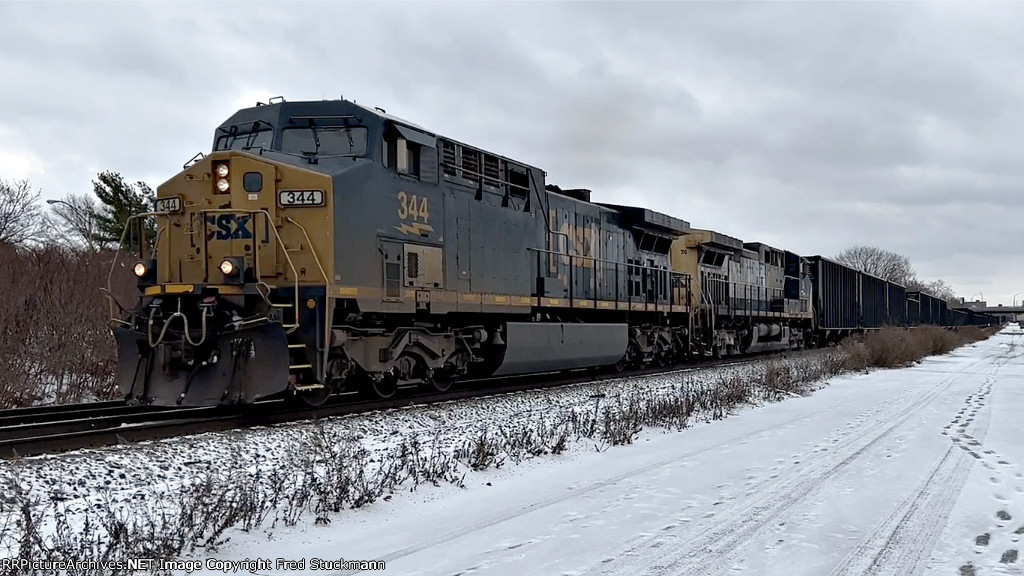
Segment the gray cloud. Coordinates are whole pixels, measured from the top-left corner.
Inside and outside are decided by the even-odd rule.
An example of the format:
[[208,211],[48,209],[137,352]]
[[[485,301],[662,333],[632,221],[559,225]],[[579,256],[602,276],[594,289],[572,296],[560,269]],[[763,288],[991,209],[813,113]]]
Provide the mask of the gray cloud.
[[766,3],[374,4],[277,2],[273,3],[0,3],[0,67],[7,81],[0,98],[0,177],[28,176],[51,197],[87,190],[97,170],[112,169],[156,185],[176,172],[184,161],[210,144],[213,127],[235,109],[278,94],[292,99],[355,98],[457,139],[543,167],[554,184],[589,187],[601,201],[642,204],[745,239],[763,241],[809,254],[831,254],[853,243],[870,243],[907,254],[925,279],[943,278],[966,296],[982,290],[990,300],[1006,300],[1024,288],[1024,164],[1024,3]]

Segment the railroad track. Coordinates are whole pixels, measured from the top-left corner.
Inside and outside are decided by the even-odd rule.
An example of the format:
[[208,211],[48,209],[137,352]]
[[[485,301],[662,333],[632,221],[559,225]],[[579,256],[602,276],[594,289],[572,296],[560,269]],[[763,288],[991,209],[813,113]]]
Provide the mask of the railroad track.
[[0,410],[0,421],[15,422],[15,419],[24,418],[26,422],[36,418],[58,417],[63,414],[89,409],[105,409],[125,406],[124,401],[106,401],[81,404],[62,404],[6,409]]
[[123,416],[147,412],[149,413],[176,410],[172,407],[152,406],[131,406],[122,401],[113,401],[66,405],[59,405],[0,410],[0,438],[3,438],[3,429],[25,426],[39,425],[79,419]]
[[750,361],[750,358],[725,360],[709,360],[687,365],[619,373],[589,371],[537,374],[463,381],[446,392],[412,391],[391,399],[356,399],[356,393],[338,395],[327,404],[315,408],[299,406],[284,400],[267,400],[244,406],[182,407],[129,406],[122,402],[106,402],[83,405],[65,405],[0,411],[0,458],[7,459],[73,450],[161,439],[178,436],[315,419],[503,394],[536,389],[596,382],[605,380],[674,374],[715,366],[722,366]]

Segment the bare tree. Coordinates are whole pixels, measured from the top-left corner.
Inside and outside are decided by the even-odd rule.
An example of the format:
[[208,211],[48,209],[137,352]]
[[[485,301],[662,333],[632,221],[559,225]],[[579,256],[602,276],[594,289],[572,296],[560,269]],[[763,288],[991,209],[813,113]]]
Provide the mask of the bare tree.
[[914,278],[907,285],[907,291],[920,291],[950,303],[959,304],[961,299],[956,295],[955,290],[941,279],[929,282]]
[[915,277],[908,281],[906,285],[907,291],[916,292],[921,292],[930,293],[929,284]]
[[9,182],[0,178],[0,244],[22,244],[39,239],[41,231],[42,212],[39,203],[40,192],[33,190],[27,180]]
[[898,284],[907,285],[915,279],[915,273],[908,258],[899,254],[877,247],[858,245],[843,250],[834,257],[837,261],[859,270]]
[[98,237],[99,232],[97,215],[100,209],[99,203],[91,196],[84,194],[80,195],[70,195],[60,200],[46,200],[51,206],[51,212],[47,217],[50,233],[54,240],[60,243],[72,246],[84,246],[90,251],[95,252],[102,248],[103,244]]
[[941,278],[932,282],[928,283],[928,289],[925,291],[938,298],[944,300],[950,303],[959,303],[960,300],[955,291],[951,286],[945,283]]

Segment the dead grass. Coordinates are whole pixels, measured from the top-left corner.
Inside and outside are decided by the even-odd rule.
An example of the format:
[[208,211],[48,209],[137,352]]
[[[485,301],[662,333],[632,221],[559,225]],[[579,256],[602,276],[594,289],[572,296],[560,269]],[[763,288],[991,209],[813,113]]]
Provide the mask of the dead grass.
[[874,367],[879,368],[894,368],[910,365],[930,355],[944,354],[960,346],[987,338],[990,334],[975,326],[962,327],[957,330],[949,330],[932,326],[921,326],[908,329],[898,328],[885,328],[862,335],[848,338],[840,344],[840,349],[845,356],[844,369],[856,371]]
[[[105,286],[113,254],[71,250],[51,245],[33,248],[19,248],[7,245],[0,245],[0,316],[0,409],[44,403],[71,403],[100,398],[110,398],[115,394],[116,346],[107,326],[108,303],[98,288]],[[114,286],[122,302],[129,305],[138,296],[128,270],[118,269],[114,276]]]
[[[450,454],[412,439],[399,442],[383,453],[371,454],[353,437],[314,426],[283,448],[285,456],[278,466],[268,467],[259,462],[235,460],[213,463],[186,479],[160,502],[138,499],[116,501],[109,497],[77,514],[76,522],[69,522],[65,499],[56,494],[48,499],[31,496],[19,475],[16,461],[0,481],[0,557],[36,561],[77,559],[94,565],[71,573],[89,575],[133,574],[125,567],[103,563],[132,557],[165,559],[197,554],[197,550],[214,551],[229,540],[227,529],[274,531],[280,527],[294,527],[307,515],[316,524],[330,524],[332,515],[348,508],[360,508],[381,499],[388,500],[397,490],[415,490],[420,484],[463,486],[464,471]],[[14,566],[0,569],[0,575],[49,574],[48,570],[29,570]]]

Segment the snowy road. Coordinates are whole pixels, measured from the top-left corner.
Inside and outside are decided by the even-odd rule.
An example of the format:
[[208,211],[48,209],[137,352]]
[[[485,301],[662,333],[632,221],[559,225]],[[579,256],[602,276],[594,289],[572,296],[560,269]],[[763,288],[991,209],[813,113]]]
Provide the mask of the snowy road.
[[388,574],[613,574],[618,575],[807,574],[1024,574],[1021,541],[1024,529],[1024,332],[1008,329],[990,339],[910,368],[840,378],[811,396],[773,404],[680,432],[647,431],[634,446],[537,459],[519,467],[469,475],[467,491],[450,487],[397,496],[394,501],[340,514],[330,526],[281,531],[269,543],[265,534],[246,535],[215,556],[222,558],[269,557],[386,560]]

